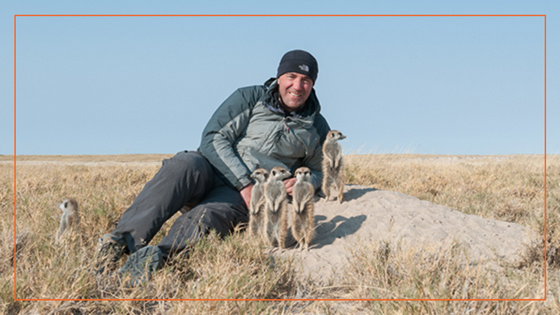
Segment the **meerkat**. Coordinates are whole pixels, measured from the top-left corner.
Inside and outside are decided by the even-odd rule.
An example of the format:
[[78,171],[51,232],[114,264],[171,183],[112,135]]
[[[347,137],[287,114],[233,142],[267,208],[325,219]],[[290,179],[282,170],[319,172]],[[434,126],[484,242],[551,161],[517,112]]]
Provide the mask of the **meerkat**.
[[249,219],[248,232],[251,237],[259,235],[263,222],[265,202],[264,191],[264,187],[268,178],[269,174],[267,170],[261,168],[254,171],[251,176],[256,182],[253,187],[251,193],[250,207],[249,212],[250,216]]
[[340,131],[334,130],[328,131],[328,133],[322,149],[323,155],[322,169],[323,173],[322,190],[326,196],[326,200],[329,201],[330,197],[330,188],[334,185],[338,191],[338,199],[339,203],[342,203],[345,178],[345,173],[341,147],[338,141],[347,138]]
[[294,210],[292,229],[292,233],[297,241],[301,249],[308,249],[314,233],[314,200],[313,200],[315,189],[311,182],[311,172],[309,168],[305,167],[300,167],[295,172],[295,174],[297,181],[293,188],[293,198],[292,202]]
[[285,249],[285,239],[287,232],[287,194],[286,189],[282,181],[292,175],[284,167],[274,167],[270,172],[269,177],[264,187],[265,203],[265,210],[263,236],[264,240],[271,247],[275,238],[281,250]]
[[59,243],[62,235],[65,231],[71,228],[77,227],[79,223],[78,203],[75,199],[71,198],[67,198],[57,205],[63,211],[61,218],[60,225],[57,236],[57,243]]

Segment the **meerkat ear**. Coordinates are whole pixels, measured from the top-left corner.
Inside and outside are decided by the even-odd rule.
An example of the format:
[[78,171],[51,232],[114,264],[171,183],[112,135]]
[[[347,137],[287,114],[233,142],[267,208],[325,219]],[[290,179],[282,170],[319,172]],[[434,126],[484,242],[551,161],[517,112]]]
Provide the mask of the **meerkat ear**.
[[269,175],[268,173],[263,173],[265,180],[268,179]]

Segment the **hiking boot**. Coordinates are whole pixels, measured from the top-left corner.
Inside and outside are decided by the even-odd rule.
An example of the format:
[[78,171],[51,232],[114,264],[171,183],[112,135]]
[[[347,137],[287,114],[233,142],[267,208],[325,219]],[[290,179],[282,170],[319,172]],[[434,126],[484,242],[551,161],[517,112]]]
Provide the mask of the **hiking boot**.
[[125,264],[116,272],[121,278],[121,280],[126,280],[126,287],[135,287],[143,284],[150,279],[152,274],[157,270],[163,266],[163,252],[156,246],[146,246],[129,256]]
[[121,258],[124,252],[126,245],[125,241],[116,237],[111,234],[106,234],[99,240],[98,245],[99,248],[96,260],[96,275],[102,275],[109,271],[116,269],[116,265],[117,261]]

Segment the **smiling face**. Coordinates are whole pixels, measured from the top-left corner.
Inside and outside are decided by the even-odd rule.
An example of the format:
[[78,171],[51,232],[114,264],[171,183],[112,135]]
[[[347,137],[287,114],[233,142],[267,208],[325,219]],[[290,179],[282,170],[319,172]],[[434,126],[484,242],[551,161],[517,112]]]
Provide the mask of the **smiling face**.
[[312,90],[313,86],[313,82],[310,77],[294,72],[289,72],[280,76],[278,79],[279,92],[282,100],[284,109],[290,111],[295,111],[304,105]]

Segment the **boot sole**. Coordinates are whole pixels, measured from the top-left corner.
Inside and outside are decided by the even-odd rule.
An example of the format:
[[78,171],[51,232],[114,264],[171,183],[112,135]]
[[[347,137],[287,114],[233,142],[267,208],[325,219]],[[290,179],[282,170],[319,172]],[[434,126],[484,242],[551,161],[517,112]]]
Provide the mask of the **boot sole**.
[[162,253],[157,246],[147,246],[130,255],[125,264],[117,272],[123,280],[127,278],[128,280],[126,284],[127,287],[135,287],[143,284],[151,278],[152,273],[156,271],[162,264]]

